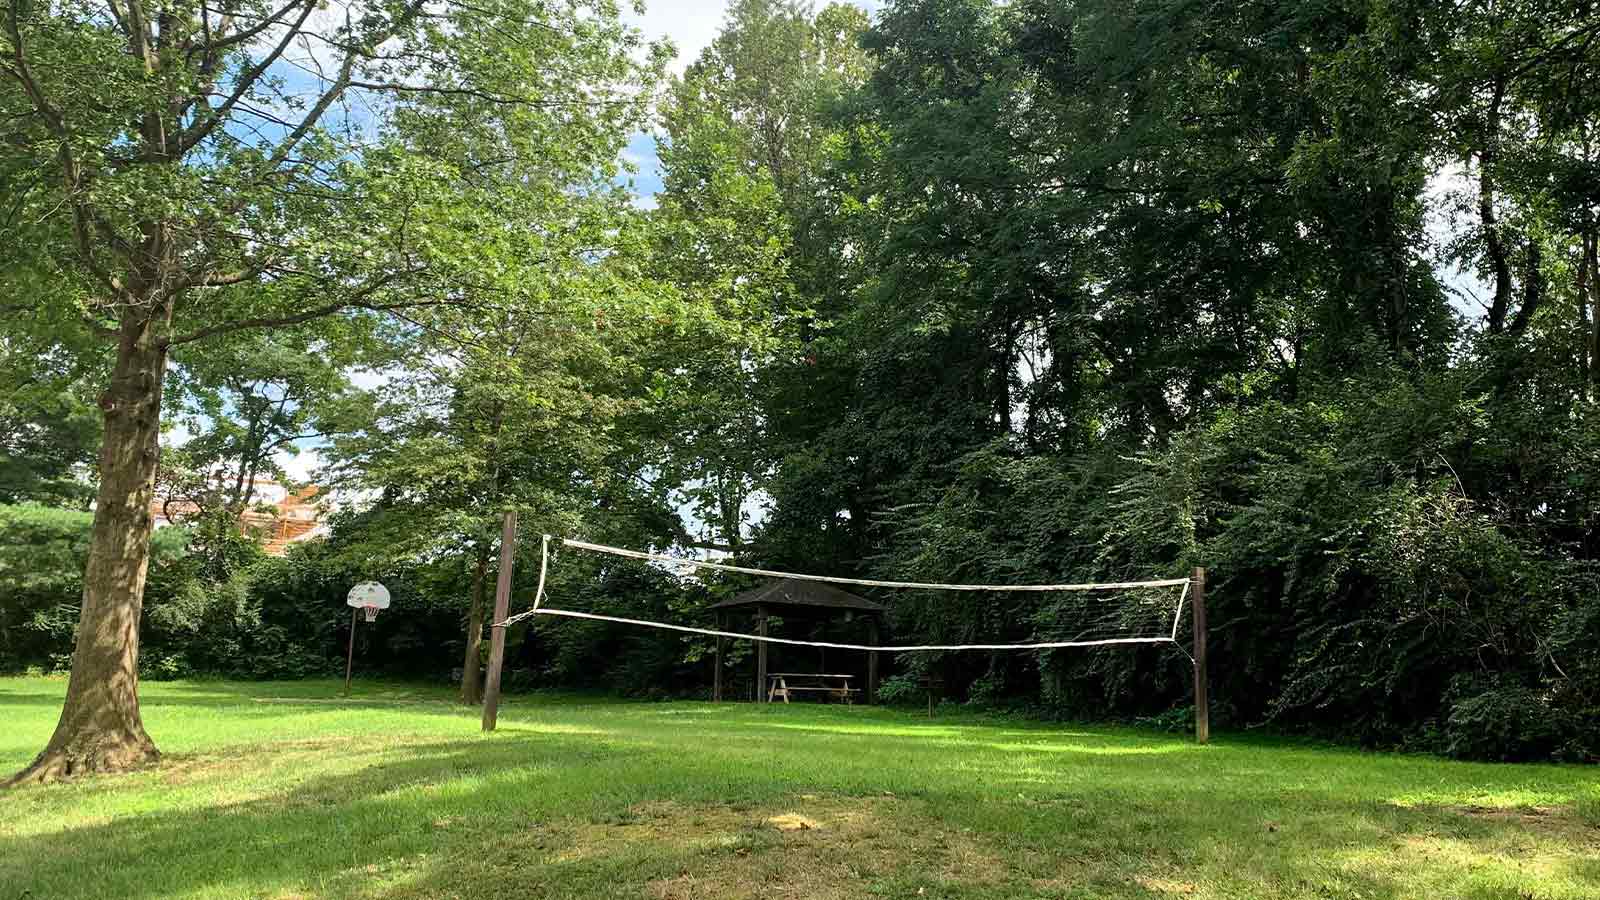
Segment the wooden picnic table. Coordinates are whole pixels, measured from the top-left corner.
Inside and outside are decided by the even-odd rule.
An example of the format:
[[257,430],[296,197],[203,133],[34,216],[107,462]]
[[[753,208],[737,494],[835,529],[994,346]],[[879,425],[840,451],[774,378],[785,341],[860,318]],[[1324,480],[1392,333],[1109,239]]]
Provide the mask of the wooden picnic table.
[[843,674],[795,673],[769,673],[768,703],[779,697],[789,704],[792,692],[818,692],[851,705],[855,694],[860,693],[860,689],[851,687],[852,675]]

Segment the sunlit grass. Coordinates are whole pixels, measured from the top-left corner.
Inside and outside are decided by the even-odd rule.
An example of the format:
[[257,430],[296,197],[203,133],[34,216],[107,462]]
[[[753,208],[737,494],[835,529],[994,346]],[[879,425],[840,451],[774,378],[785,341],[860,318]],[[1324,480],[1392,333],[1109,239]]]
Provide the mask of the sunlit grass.
[[[131,775],[20,789],[0,796],[0,899],[71,897],[945,897],[1600,898],[1600,772],[1582,767],[1471,764],[1222,735],[1206,748],[1180,736],[1123,728],[1096,728],[859,707],[682,703],[637,704],[568,696],[510,696],[495,734],[480,734],[477,711],[457,706],[443,687],[361,682],[347,701],[334,682],[204,683],[145,684],[145,721],[167,755],[160,768]],[[0,679],[0,769],[18,769],[48,738],[65,686],[59,679]]]

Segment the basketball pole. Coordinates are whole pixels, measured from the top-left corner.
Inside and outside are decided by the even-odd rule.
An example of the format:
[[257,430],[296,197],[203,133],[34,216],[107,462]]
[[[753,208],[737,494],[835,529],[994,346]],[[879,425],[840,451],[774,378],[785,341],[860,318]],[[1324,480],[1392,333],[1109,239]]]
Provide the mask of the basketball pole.
[[347,665],[344,686],[344,697],[349,698],[351,681],[353,662],[353,651],[354,637],[356,629],[357,615],[360,610],[352,606],[347,653]]
[[1203,745],[1209,742],[1209,712],[1207,658],[1207,625],[1205,600],[1206,572],[1204,567],[1197,566],[1193,569],[1190,589],[1193,606],[1193,639],[1195,726],[1196,742]]
[[[507,619],[517,530],[517,512],[512,508],[505,513],[493,616],[492,623],[501,623]],[[490,654],[483,700],[482,730],[488,732],[496,729],[506,635],[506,627],[496,624],[492,629]]]

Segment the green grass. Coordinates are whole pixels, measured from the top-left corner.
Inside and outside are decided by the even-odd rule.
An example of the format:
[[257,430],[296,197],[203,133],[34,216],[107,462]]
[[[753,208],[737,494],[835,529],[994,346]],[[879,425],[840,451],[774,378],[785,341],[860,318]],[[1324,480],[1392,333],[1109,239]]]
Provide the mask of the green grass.
[[[439,688],[363,683],[348,702],[331,682],[249,684],[195,682],[143,685],[145,722],[167,756],[156,770],[0,793],[0,898],[335,897],[819,897],[1600,898],[1600,771],[1582,767],[1472,764],[1223,735],[1204,748],[1165,734],[863,708],[687,703],[636,704],[537,695],[508,698],[497,734],[481,735],[475,711],[458,708]],[[55,721],[64,681],[0,678],[0,770],[19,769],[43,743]]]

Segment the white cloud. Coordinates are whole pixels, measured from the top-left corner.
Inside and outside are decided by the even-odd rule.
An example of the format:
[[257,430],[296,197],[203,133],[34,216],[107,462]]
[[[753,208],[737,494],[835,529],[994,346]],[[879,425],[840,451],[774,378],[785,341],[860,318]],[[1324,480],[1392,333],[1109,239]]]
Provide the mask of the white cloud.
[[727,0],[710,0],[704,3],[693,0],[657,0],[648,3],[643,16],[632,15],[628,17],[643,33],[647,40],[653,41],[664,37],[671,40],[678,52],[670,70],[679,74],[699,56],[700,52],[714,40],[721,25],[727,8]]
[[283,470],[288,480],[297,483],[312,482],[317,469],[321,467],[324,461],[318,450],[313,447],[305,447],[294,453],[282,449],[276,452],[275,461]]

